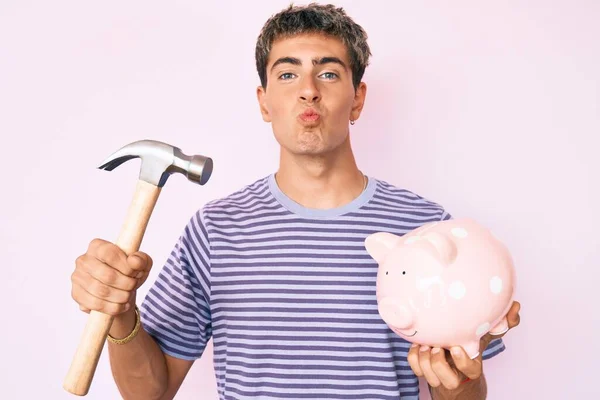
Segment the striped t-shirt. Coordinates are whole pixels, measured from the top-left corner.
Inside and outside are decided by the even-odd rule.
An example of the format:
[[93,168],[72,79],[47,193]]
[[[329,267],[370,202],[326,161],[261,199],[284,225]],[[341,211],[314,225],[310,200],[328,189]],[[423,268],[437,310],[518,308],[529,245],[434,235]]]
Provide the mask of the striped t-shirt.
[[[201,356],[209,339],[213,337],[215,374],[219,399],[418,399],[419,390],[418,381],[407,362],[408,342],[390,330],[378,314],[376,296],[377,264],[366,251],[363,240],[369,235],[380,230],[402,235],[426,223],[452,218],[443,207],[412,192],[371,177],[362,195],[342,207],[326,210],[308,209],[293,201],[282,192],[271,174],[226,197],[208,203],[193,215],[140,307],[143,325],[165,353],[178,358],[193,360]],[[482,355],[486,360],[504,350],[502,339],[495,339]]]

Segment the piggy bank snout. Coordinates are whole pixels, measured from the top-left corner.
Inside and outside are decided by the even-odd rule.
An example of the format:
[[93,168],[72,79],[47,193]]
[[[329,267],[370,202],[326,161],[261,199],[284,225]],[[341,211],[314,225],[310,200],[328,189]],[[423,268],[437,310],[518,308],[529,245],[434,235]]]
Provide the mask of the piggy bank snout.
[[413,324],[413,315],[407,307],[390,298],[383,298],[379,304],[379,313],[383,320],[389,325],[398,329],[409,329]]

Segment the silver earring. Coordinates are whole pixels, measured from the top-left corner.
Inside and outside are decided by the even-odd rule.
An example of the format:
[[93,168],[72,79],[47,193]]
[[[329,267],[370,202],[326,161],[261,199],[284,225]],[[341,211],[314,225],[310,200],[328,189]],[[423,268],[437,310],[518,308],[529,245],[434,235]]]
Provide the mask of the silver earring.
[[355,124],[355,120],[350,120],[350,124],[353,125]]

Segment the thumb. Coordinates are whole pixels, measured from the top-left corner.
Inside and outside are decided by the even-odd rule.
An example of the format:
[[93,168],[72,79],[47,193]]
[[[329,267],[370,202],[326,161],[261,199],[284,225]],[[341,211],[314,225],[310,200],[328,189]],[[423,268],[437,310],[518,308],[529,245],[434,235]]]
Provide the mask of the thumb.
[[143,252],[140,251],[130,254],[127,259],[127,262],[132,269],[139,272],[143,272],[147,273],[151,269],[152,265],[152,260],[149,255]]
[[481,353],[476,359],[471,359],[461,346],[456,346],[451,349],[451,354],[456,368],[466,376],[471,379],[475,379],[479,378],[482,373],[482,368]]
[[127,259],[128,263],[134,271],[133,277],[137,279],[136,289],[142,286],[148,277],[153,263],[152,258],[147,254],[143,252],[139,251],[129,255]]

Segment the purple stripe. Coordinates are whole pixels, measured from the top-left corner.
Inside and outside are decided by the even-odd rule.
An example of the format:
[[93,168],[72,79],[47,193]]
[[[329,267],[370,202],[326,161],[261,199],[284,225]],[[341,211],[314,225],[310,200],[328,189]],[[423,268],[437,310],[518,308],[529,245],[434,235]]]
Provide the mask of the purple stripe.
[[[396,217],[398,210],[394,213],[384,210],[380,210],[376,208],[369,207],[365,207],[359,212],[353,213],[348,215],[359,217],[378,219],[384,219],[398,221],[403,222],[407,220],[413,221],[421,224],[426,223],[425,219],[430,218],[431,222],[440,220],[439,212],[433,214],[424,212],[410,211],[410,216],[419,217],[424,217],[419,219],[411,219],[407,217],[401,218]],[[382,213],[386,212],[388,214],[376,214],[364,212],[365,211],[381,211]]]
[[[388,206],[393,205],[405,207],[415,207],[414,202],[398,200],[399,199],[394,199],[379,195],[375,195],[373,199],[368,204],[372,206],[378,205],[376,206]],[[426,206],[424,205],[419,207],[421,209],[439,210],[441,211],[440,207],[434,206]],[[385,200],[388,203],[384,203]]]
[[232,262],[225,263],[223,262],[214,262],[213,268],[215,269],[221,267],[275,267],[304,267],[308,269],[313,267],[322,268],[366,268],[364,269],[372,268],[376,265],[374,261],[365,263],[352,263],[346,262],[342,263],[306,261],[307,262]]
[[[226,336],[230,339],[248,340],[281,341],[313,341],[315,340],[325,342],[336,342],[359,343],[376,343],[380,344],[384,341],[389,341],[390,338],[386,335],[366,337],[351,337],[329,336],[320,336],[316,337],[308,336],[307,337],[294,335],[296,336],[264,335],[253,335],[230,333]],[[393,345],[403,345],[407,347],[410,345],[407,341],[398,336],[398,340]]]
[[[244,252],[244,257],[246,252],[268,250],[281,250],[285,249],[296,250],[326,250],[349,251],[365,251],[364,245],[355,245],[357,246],[343,245],[309,244],[279,244],[275,245],[253,246],[234,247],[236,246],[212,246],[212,251],[235,251]],[[304,237],[302,240],[306,240]]]
[[396,196],[389,194],[380,191],[373,196],[373,199],[378,200],[384,201],[395,204],[403,206],[411,206],[415,208],[418,206],[421,210],[425,209],[432,210],[441,210],[440,206],[434,203],[429,202],[424,200],[417,199],[412,199],[401,196]]
[[[302,368],[307,371],[318,370],[322,370],[325,368],[330,371],[356,371],[361,366],[357,365],[348,366],[340,365],[303,365]],[[270,363],[252,363],[233,360],[228,360],[227,365],[246,367],[248,368],[265,369],[269,368],[274,369],[282,368],[280,364]],[[407,371],[412,369],[408,366],[395,367],[390,364],[384,364],[384,367],[373,366],[363,367],[373,372],[383,372],[401,370]]]
[[[289,212],[285,211],[283,212],[262,212],[259,214],[254,213],[252,214],[248,214],[244,216],[239,218],[229,217],[220,217],[212,216],[210,221],[226,222],[235,223],[240,222],[244,222],[249,220],[253,220],[259,218],[268,218],[279,217],[289,215]],[[217,227],[220,226],[217,224],[213,224]],[[280,210],[280,207],[276,208]]]
[[[232,307],[226,307],[217,307],[213,308],[213,314],[221,313],[240,312],[262,312],[285,313],[317,313],[346,314],[377,315],[378,312],[377,308],[367,309],[351,309],[329,308],[303,308],[265,307],[246,308]],[[258,339],[254,335],[247,338],[250,339]],[[286,340],[278,336],[277,339]],[[296,339],[288,339],[292,341]],[[262,335],[261,338],[265,338]],[[340,338],[336,339],[340,341]]]
[[[285,227],[285,223],[281,225],[284,227],[280,227],[265,229],[251,229],[235,227],[237,231],[235,236],[251,236],[263,234],[275,233],[277,235],[273,238],[268,239],[264,238],[260,240],[267,241],[279,238],[282,233],[293,231],[295,233],[305,232],[314,233],[316,227],[301,226],[303,227]],[[368,235],[378,231],[374,228],[366,230],[362,229],[338,228],[331,228],[319,227],[319,233],[333,233],[338,235],[357,234]],[[231,236],[231,233],[221,233],[225,236]],[[385,227],[384,224],[377,224],[380,228]],[[388,225],[388,227],[398,228],[396,225]],[[264,225],[264,223],[254,225]],[[232,229],[232,226],[228,227]],[[406,229],[412,229],[411,227]]]
[[[365,254],[331,254],[321,253],[317,254],[313,253],[272,253],[250,254],[245,254],[241,256],[233,254],[223,254],[221,253],[213,254],[212,260],[239,258],[246,260],[251,259],[292,258],[300,258],[313,259],[317,257],[321,259],[333,259],[344,260],[348,259],[353,260],[374,260],[364,249]],[[248,265],[244,261],[243,265]]]
[[[323,394],[301,393],[286,393],[279,390],[274,391],[260,390],[246,391],[248,390],[242,390],[232,387],[227,387],[227,391],[246,398],[270,397],[279,398],[291,398],[314,399],[324,400]],[[365,394],[361,394],[353,395],[348,392],[348,387],[344,392],[339,394],[329,393],[326,396],[327,399],[356,399],[365,400]],[[374,398],[381,400],[398,400],[398,394],[389,396],[378,394]],[[225,400],[232,399],[238,399],[237,395],[236,397],[225,397]],[[315,386],[310,385],[311,388]]]
[[[241,376],[251,378],[297,379],[307,380],[320,379],[330,379],[338,381],[348,380],[349,381],[354,381],[358,379],[363,380],[369,380],[385,382],[392,382],[396,383],[398,380],[398,376],[392,376],[370,375],[367,373],[363,375],[337,375],[333,374],[329,375],[317,374],[278,373],[264,372],[250,372],[232,369],[231,371],[232,375]],[[328,369],[325,365],[318,367]],[[356,370],[356,367],[349,370]],[[372,372],[370,368],[368,372]],[[353,385],[352,388],[357,387]],[[229,362],[228,365],[232,365]],[[252,368],[256,368],[254,365]]]
[[[308,316],[304,317],[300,316],[296,317],[286,316],[242,316],[222,314],[213,317],[213,322],[215,325],[219,322],[225,320],[233,325],[236,322],[259,322],[267,324],[270,322],[278,322],[308,324],[317,324],[322,323],[324,327],[328,324],[340,324],[344,323],[351,324],[360,324],[366,322],[364,318],[326,317],[314,317]],[[373,319],[368,322],[373,325],[376,323],[385,324],[382,320]]]
[[[375,296],[376,292],[375,287],[370,287],[366,290],[324,290],[302,289],[293,289],[289,288],[285,290],[285,294],[294,294],[317,295],[371,295]],[[216,289],[211,292],[213,296],[233,294],[248,294],[248,288],[237,288],[235,289]],[[282,291],[278,288],[252,288],[252,294],[260,294],[279,293]],[[303,300],[298,298],[297,302]]]
[[[341,327],[313,326],[272,326],[266,325],[264,326],[227,326],[228,332],[266,331],[295,332],[301,331],[302,332],[338,333],[350,333],[376,335],[395,334],[387,327],[382,328],[377,325],[375,327],[365,328],[356,328],[352,327],[348,328]],[[217,332],[215,329],[214,336],[217,337]]]
[[246,203],[243,205],[228,205],[228,207],[211,208],[211,220],[215,218],[220,218],[221,215],[229,216],[233,213],[237,215],[261,215],[259,213],[269,212],[279,210],[286,211],[274,198],[267,201],[259,201],[251,203]]
[[[228,271],[216,270],[212,272],[212,276],[214,279],[219,278],[230,278],[242,276],[287,276],[291,277],[302,276],[306,276],[308,272],[304,271],[272,270],[273,271],[250,270],[245,270],[239,271]],[[335,277],[346,276],[370,278],[375,278],[377,275],[377,269],[365,272],[354,272],[318,271],[311,271],[309,276],[330,277]],[[364,265],[360,267],[363,268]]]
[[[265,279],[259,280],[247,280],[225,281],[219,282],[219,287],[223,288],[236,287],[247,285],[276,285],[280,286],[276,288],[272,287],[270,291],[280,291],[282,286],[295,285],[293,286],[306,285],[307,287],[318,286],[325,286],[338,285],[344,287],[348,287],[352,286],[359,287],[365,287],[369,289],[368,292],[372,292],[375,281],[371,280],[359,281],[346,281],[340,282],[322,281],[282,280]],[[301,290],[301,293],[310,293],[310,291],[305,291]],[[255,293],[255,289],[253,289],[251,293]],[[269,274],[265,274],[265,276],[269,276]]]
[[[312,241],[320,241],[326,243],[331,241],[331,237],[322,236],[286,235],[279,234],[272,239],[258,238],[253,238],[249,237],[241,239],[235,239],[224,237],[219,237],[212,240],[213,243],[221,243],[241,244],[243,245],[253,243],[260,243],[271,242],[272,240],[283,241],[301,240]],[[343,240],[347,242],[357,242],[364,243],[365,237],[350,237],[344,236]],[[306,230],[312,233],[315,230]],[[275,232],[281,233],[280,229]]]
[[228,196],[228,199],[237,200],[245,198],[249,194],[257,195],[264,194],[268,190],[268,186],[263,183],[265,182],[257,182],[251,187],[246,187],[239,191]]
[[[361,346],[353,346],[349,348],[351,346],[334,346],[312,345],[309,344],[305,345],[281,345],[281,344],[276,347],[277,351],[304,351],[309,350],[318,352],[319,351],[323,351],[338,352],[346,354],[351,354],[355,352],[368,352],[374,355],[381,354],[385,355],[390,353],[390,348],[377,348]],[[229,343],[227,353],[229,356],[233,351],[254,350],[265,350],[265,345],[259,343],[254,345],[239,343]],[[313,356],[301,355],[298,357],[313,359]],[[389,360],[386,356],[384,359]],[[289,356],[285,356],[286,359]]]
[[355,299],[327,298],[298,299],[288,298],[244,298],[238,299],[231,298],[227,299],[227,304],[236,304],[240,303],[247,304],[253,303],[266,304],[275,303],[279,304],[288,303],[297,304],[300,302],[303,304],[347,304],[370,305],[377,305],[376,299],[370,300]]
[[221,207],[226,206],[232,204],[239,205],[237,204],[242,204],[246,205],[250,201],[261,200],[265,200],[271,197],[271,195],[266,189],[259,193],[244,193],[238,197],[234,198],[230,196],[227,201],[220,205],[214,204],[207,205],[206,209],[218,210]]
[[281,209],[281,206],[277,203],[275,199],[270,199],[266,200],[262,199],[255,199],[244,203],[236,204],[229,204],[223,205],[216,207],[205,206],[204,210],[208,212],[212,215],[230,215],[233,213],[243,213],[256,212],[256,210],[260,210],[260,212],[264,212],[267,206],[273,204],[277,204],[277,207],[273,209]]

